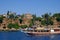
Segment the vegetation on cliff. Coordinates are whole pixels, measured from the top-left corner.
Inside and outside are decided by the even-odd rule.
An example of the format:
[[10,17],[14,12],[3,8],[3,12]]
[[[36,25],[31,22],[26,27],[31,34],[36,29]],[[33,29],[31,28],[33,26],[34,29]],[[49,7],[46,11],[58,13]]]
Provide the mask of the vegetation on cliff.
[[[60,22],[60,13],[55,13],[55,14],[51,15],[51,13],[46,13],[40,17],[37,17],[35,14],[34,15],[32,15],[33,18],[32,19],[28,19],[26,18],[27,16],[24,15],[24,14],[23,15],[16,15],[16,13],[10,13],[9,11],[7,12],[7,16],[4,16],[2,15],[2,16],[0,16],[0,27],[3,22],[3,21],[5,17],[6,19],[11,19],[11,22],[10,23],[8,22],[7,28],[11,29],[11,28],[19,29],[19,28],[27,28],[29,23],[29,27],[33,26],[33,25],[37,25],[35,22],[37,21],[37,24],[39,22],[41,23],[40,25],[43,25],[43,26],[53,25],[54,24],[53,18],[54,20],[56,20],[57,22]],[[13,21],[16,21],[12,19],[16,19],[17,22],[14,23],[12,23]],[[24,21],[23,18],[27,19]],[[25,24],[25,22],[28,23],[28,24]],[[28,20],[30,21],[28,22]],[[18,24],[18,22],[20,23]],[[19,24],[21,24],[19,25]],[[9,13],[10,13],[10,14]],[[29,16],[30,17],[30,16]],[[8,20],[7,20],[8,21]],[[12,21],[13,20],[13,21]],[[18,20],[18,21],[17,20]],[[23,24],[23,25],[22,25]]]

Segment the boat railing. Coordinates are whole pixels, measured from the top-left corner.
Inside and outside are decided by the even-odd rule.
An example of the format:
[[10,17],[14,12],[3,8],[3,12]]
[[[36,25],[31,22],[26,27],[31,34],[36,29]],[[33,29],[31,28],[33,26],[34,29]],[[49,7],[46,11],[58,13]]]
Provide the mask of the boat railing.
[[25,33],[30,32],[52,32],[55,31],[53,32],[60,31],[60,28],[46,28],[38,30],[36,29],[31,28],[28,28],[20,30]]

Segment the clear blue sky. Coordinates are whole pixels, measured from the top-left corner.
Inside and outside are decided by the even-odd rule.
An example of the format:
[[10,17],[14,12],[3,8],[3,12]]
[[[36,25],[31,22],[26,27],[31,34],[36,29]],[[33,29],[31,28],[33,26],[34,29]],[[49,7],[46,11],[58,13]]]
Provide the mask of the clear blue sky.
[[49,12],[53,13],[58,12],[60,12],[60,0],[0,0],[0,14],[4,14],[5,13],[9,10],[13,12],[16,12],[18,14],[24,14],[22,13],[26,14],[25,13],[37,14],[35,15],[39,16],[45,13]]

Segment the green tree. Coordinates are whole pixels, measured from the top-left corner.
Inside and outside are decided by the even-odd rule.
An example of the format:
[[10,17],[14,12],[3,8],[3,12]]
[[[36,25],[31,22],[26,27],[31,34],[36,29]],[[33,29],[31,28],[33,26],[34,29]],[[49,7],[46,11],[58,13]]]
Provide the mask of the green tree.
[[11,29],[11,27],[12,29],[14,25],[11,23],[10,23],[6,26]]
[[3,21],[3,16],[0,16],[0,23],[4,22]]
[[47,19],[51,16],[47,13],[41,16],[44,18]]
[[17,24],[19,23],[14,23],[16,24],[12,24],[14,25],[13,28],[18,29],[21,27]]
[[29,26],[30,27],[34,25],[34,23],[31,19]]
[[23,28],[27,28],[29,26],[25,25],[21,25],[20,27]]
[[31,19],[32,24],[34,25],[34,23],[36,20],[36,15],[32,15],[33,17],[33,19]]
[[36,19],[36,15],[32,15],[34,20]]
[[51,15],[50,15],[47,13],[42,16],[42,17],[46,19],[42,21],[42,24],[46,25],[48,28],[48,25],[53,25],[53,21],[50,19],[52,19]]
[[48,22],[50,15],[47,13],[41,16],[44,18],[45,18],[46,22],[47,27],[48,26]]
[[21,19],[19,19],[19,22],[22,23],[24,21]]
[[42,18],[40,17],[36,17],[35,21],[36,20],[41,21]]
[[48,21],[48,25],[53,25],[53,22],[50,18]]
[[60,21],[60,17],[57,17],[56,19],[59,23]]
[[58,22],[60,22],[60,13],[56,13],[52,16],[55,17]]
[[52,17],[60,17],[60,13],[56,13],[52,15],[54,16]]
[[53,21],[49,19],[48,22],[48,24],[47,23],[47,21],[46,20],[42,20],[41,23],[42,25],[46,25],[47,24],[48,25],[53,25]]
[[0,16],[0,27],[2,22],[3,24],[3,16]]
[[41,23],[42,25],[46,25],[46,20],[42,20]]
[[10,23],[6,26],[11,29],[12,28],[19,29],[20,26],[16,23],[14,24]]

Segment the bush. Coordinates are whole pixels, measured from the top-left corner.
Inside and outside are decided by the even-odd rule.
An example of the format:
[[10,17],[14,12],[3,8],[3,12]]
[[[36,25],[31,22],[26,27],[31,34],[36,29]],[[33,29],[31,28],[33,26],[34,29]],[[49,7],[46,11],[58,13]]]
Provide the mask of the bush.
[[46,20],[42,20],[41,23],[42,25],[46,25]]
[[14,25],[11,23],[9,23],[7,27],[11,29],[11,27],[12,29]]
[[53,21],[49,20],[42,20],[41,23],[43,25],[53,25]]
[[12,24],[14,25],[13,28],[18,29],[19,29],[20,25],[19,27],[18,23],[14,23],[16,24]]
[[19,27],[19,26],[16,22],[15,24],[9,23],[7,27],[11,29],[12,28],[18,29]]
[[27,28],[29,26],[25,25],[21,25],[20,27],[23,28]]

